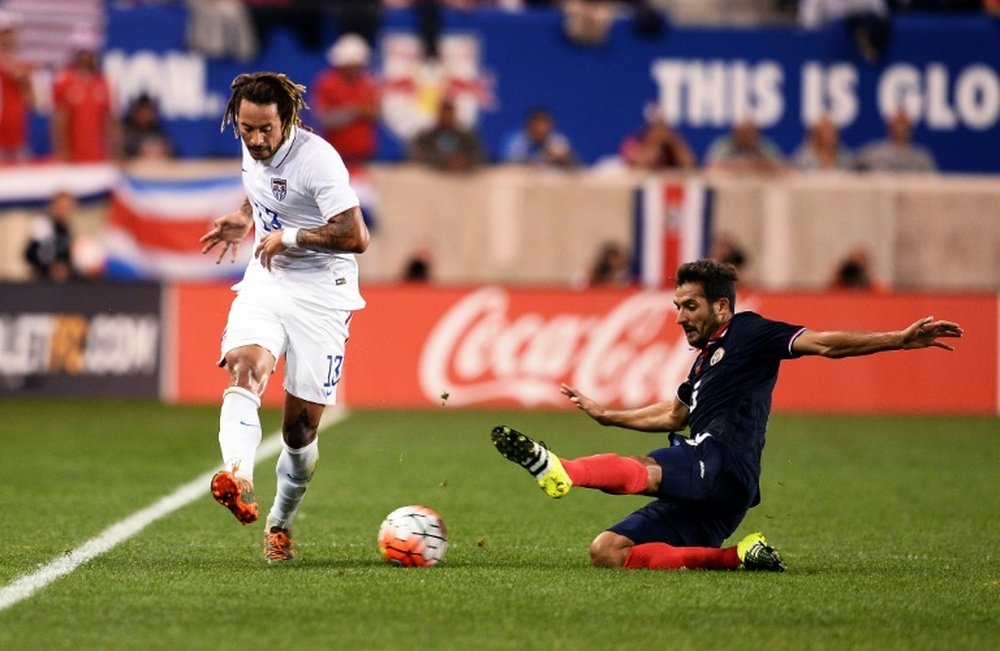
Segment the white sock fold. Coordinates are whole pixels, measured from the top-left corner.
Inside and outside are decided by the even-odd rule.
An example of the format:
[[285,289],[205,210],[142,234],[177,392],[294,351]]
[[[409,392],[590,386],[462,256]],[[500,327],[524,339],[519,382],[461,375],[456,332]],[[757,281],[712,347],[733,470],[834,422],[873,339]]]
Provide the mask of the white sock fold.
[[260,398],[252,392],[241,387],[229,387],[224,391],[220,419],[219,441],[224,467],[238,476],[253,482],[255,454],[262,437],[262,432],[259,416]]
[[303,448],[290,448],[284,443],[276,465],[277,487],[274,503],[267,518],[266,528],[277,527],[289,529],[315,470],[319,458],[318,451],[318,438]]

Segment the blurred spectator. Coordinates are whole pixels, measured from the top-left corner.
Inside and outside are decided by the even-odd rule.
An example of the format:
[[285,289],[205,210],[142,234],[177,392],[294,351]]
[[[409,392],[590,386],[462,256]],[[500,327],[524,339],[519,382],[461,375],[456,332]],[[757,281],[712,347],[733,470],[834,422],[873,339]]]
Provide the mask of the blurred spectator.
[[793,161],[796,168],[805,171],[834,170],[850,170],[855,168],[854,156],[845,148],[841,146],[837,127],[831,118],[827,116],[822,116],[811,127],[807,136],[794,155]]
[[31,225],[31,238],[25,250],[25,258],[31,267],[34,279],[58,282],[64,282],[76,278],[71,255],[73,240],[70,223],[77,209],[76,197],[68,192],[63,191],[58,193],[49,201],[44,214],[37,217]]
[[699,25],[757,27],[770,24],[787,23],[791,21],[787,5],[794,4],[798,0],[650,0],[650,4],[663,11],[669,16],[671,23],[686,26]]
[[157,104],[149,95],[143,93],[133,101],[126,112],[122,122],[122,153],[125,160],[140,159],[167,159],[173,157],[173,146],[169,136],[162,125]]
[[738,271],[742,271],[748,260],[746,252],[736,239],[725,233],[720,233],[715,235],[712,242],[712,246],[709,254],[709,258],[717,262],[729,264],[735,267]]
[[79,33],[73,36],[73,53],[71,63],[58,72],[53,83],[53,112],[51,121],[52,145],[55,156],[60,160],[70,162],[89,162],[109,160],[116,148],[118,132],[112,112],[111,87],[99,68],[97,36]]
[[1000,18],[1000,0],[983,0],[983,7],[985,11],[995,17]]
[[908,114],[904,109],[900,108],[886,122],[888,138],[865,145],[858,154],[858,168],[867,171],[913,172],[932,172],[937,170],[936,162],[929,150],[912,142],[912,123]]
[[458,122],[455,107],[452,101],[444,99],[439,106],[437,120],[435,124],[417,134],[411,142],[409,148],[409,158],[413,161],[421,163],[442,171],[457,172],[470,172],[485,162],[484,145],[475,130],[463,128]]
[[565,167],[574,167],[577,162],[569,140],[554,128],[554,120],[550,112],[544,108],[535,108],[528,113],[523,126],[508,142],[502,154],[502,161],[510,163],[542,166]]
[[629,168],[646,170],[693,169],[696,164],[694,155],[681,135],[674,130],[656,107],[648,107],[646,111],[647,123],[641,130],[625,139],[620,146],[620,155],[623,161]]
[[313,85],[313,110],[324,138],[338,151],[352,172],[359,166],[371,160],[375,153],[377,144],[377,123],[379,116],[379,89],[377,81],[369,71],[370,47],[361,36],[352,33],[341,36],[327,52],[329,67],[318,75]]
[[644,38],[657,38],[663,36],[667,31],[668,25],[665,13],[659,8],[650,0],[631,0],[633,12],[632,21],[633,30],[637,36]]
[[328,42],[324,33],[327,19],[328,4],[337,0],[243,0],[248,7],[258,51],[264,51],[268,49],[273,36],[288,31],[292,32],[298,44],[311,53],[319,54]]
[[184,0],[187,7],[186,43],[189,48],[208,57],[217,58],[231,57],[246,62],[257,56],[258,45],[252,18],[244,0]]
[[711,144],[706,157],[706,166],[712,169],[756,173],[776,172],[784,168],[783,157],[780,150],[774,142],[760,133],[755,123],[749,119],[742,119],[735,123],[730,132],[719,137]]
[[566,35],[572,42],[586,46],[593,46],[602,44],[606,41],[610,28],[614,21],[614,4],[609,0],[564,0],[561,4],[564,16],[563,28]]
[[0,163],[23,161],[29,157],[28,140],[28,113],[33,103],[33,97],[30,78],[31,70],[29,63],[18,56],[18,19],[13,15],[0,8]]
[[405,262],[401,276],[404,282],[415,283],[424,283],[432,281],[432,260],[429,252],[424,249],[416,250]]
[[589,275],[589,286],[626,286],[632,284],[633,280],[631,268],[630,257],[624,246],[616,242],[605,242],[600,248]]
[[884,284],[877,280],[873,274],[870,255],[867,249],[863,247],[858,247],[853,250],[841,261],[837,265],[830,283],[830,289],[884,292],[888,289]]
[[353,33],[362,37],[369,46],[374,44],[378,33],[381,17],[381,10],[380,3],[372,0],[327,0],[332,10],[341,34]]
[[861,56],[867,61],[873,63],[883,59],[891,37],[891,24],[886,0],[799,0],[798,13],[800,25],[807,29],[817,29],[834,22],[842,21],[850,33]]

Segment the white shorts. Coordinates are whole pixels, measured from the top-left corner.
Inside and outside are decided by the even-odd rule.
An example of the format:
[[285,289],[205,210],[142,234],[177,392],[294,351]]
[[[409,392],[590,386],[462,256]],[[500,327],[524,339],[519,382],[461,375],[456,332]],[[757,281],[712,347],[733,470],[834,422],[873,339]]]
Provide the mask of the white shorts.
[[245,345],[260,345],[269,351],[276,360],[285,354],[285,371],[284,388],[287,393],[306,401],[327,405],[336,404],[336,392],[341,376],[352,310],[330,308],[316,302],[292,297],[282,291],[275,291],[275,286],[266,287],[244,284],[238,292],[232,304],[222,339],[221,352],[223,361],[228,351]]

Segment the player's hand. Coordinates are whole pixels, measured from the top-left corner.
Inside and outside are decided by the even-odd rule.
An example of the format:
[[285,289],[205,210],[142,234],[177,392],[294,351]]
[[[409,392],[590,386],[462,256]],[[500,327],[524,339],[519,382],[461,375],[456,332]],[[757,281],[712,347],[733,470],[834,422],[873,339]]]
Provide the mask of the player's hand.
[[573,387],[563,383],[561,386],[561,392],[569,398],[578,408],[586,413],[594,419],[599,419],[604,411],[603,406],[587,396],[583,394]]
[[274,256],[288,249],[282,242],[282,230],[278,230],[269,233],[262,238],[254,250],[254,256],[259,259],[261,263],[266,269],[271,270],[272,262]]
[[216,264],[220,264],[227,252],[231,252],[231,262],[235,262],[240,244],[249,232],[252,225],[252,219],[240,210],[215,219],[211,230],[201,237],[199,241],[203,244],[202,253],[207,253],[220,243],[222,247],[216,260]]
[[928,316],[917,321],[902,332],[902,349],[919,348],[933,346],[942,348],[950,351],[954,350],[953,346],[937,340],[942,337],[959,338],[965,333],[957,323],[946,321],[934,320],[934,316]]

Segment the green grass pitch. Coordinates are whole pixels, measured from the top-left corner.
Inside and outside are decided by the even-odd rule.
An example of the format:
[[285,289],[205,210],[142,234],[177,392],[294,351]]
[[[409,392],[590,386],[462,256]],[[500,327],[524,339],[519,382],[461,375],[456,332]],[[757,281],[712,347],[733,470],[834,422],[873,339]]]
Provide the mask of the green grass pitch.
[[[565,457],[613,450],[636,455],[663,444],[663,437],[602,428],[576,412],[459,411],[448,407],[430,411],[358,411],[321,435],[321,462],[294,529],[299,558],[291,566],[269,567],[259,559],[262,523],[243,528],[204,491],[204,496],[0,613],[0,649],[726,649],[1000,649],[1000,422],[997,418],[774,416],[764,460],[763,499],[733,538],[761,528],[789,565],[787,573],[618,571],[588,567],[586,550],[591,537],[645,501],[578,489],[559,502],[544,497],[525,473],[499,457],[488,440],[491,427],[503,421],[537,436]],[[217,409],[108,401],[20,401],[0,400],[0,490],[0,588],[44,565],[217,464]],[[400,569],[383,564],[374,545],[379,522],[393,507],[420,502],[439,510],[449,527],[451,544],[443,564],[427,569]],[[264,510],[274,492],[273,457],[257,465],[257,494]],[[263,412],[266,433],[278,429],[277,412]]]

